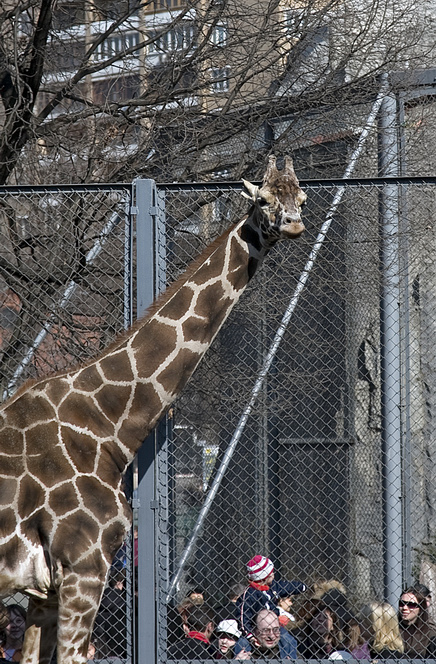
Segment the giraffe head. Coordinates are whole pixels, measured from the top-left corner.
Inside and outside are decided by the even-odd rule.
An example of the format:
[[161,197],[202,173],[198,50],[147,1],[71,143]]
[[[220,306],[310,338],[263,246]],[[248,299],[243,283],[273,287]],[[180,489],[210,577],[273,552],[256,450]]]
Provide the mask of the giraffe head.
[[281,239],[297,238],[302,234],[305,228],[301,220],[301,207],[305,202],[307,197],[300,187],[299,182],[295,174],[291,158],[286,156],[283,170],[279,171],[276,166],[276,160],[275,156],[270,156],[261,188],[243,179],[244,186],[248,193],[242,192],[244,196],[253,202],[264,237],[274,241]]

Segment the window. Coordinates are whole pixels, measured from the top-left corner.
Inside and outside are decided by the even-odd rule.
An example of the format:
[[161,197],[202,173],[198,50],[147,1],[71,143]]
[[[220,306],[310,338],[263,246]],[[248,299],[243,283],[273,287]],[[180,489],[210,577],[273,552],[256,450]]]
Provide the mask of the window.
[[152,12],[163,10],[167,10],[175,8],[182,7],[185,5],[185,0],[152,0],[151,5],[147,6],[147,11],[152,10]]
[[212,92],[216,93],[227,92],[229,89],[229,82],[230,66],[225,66],[223,67],[215,67],[210,70],[212,82],[211,87]]
[[[148,46],[148,55],[154,55],[190,49],[195,45],[195,38],[194,25],[187,23],[182,23],[167,31],[160,34],[155,32],[156,37],[154,41]],[[153,38],[154,34],[151,34],[149,38]]]
[[213,28],[211,38],[213,44],[217,46],[225,46],[227,42],[227,27],[223,25],[218,25]]
[[112,102],[122,103],[124,101],[138,96],[140,87],[138,76],[123,76],[125,77],[111,78],[107,78],[103,80],[94,82],[93,86],[95,102],[102,105]]
[[129,32],[131,33],[115,34],[110,36],[101,44],[97,47],[95,55],[96,59],[100,60],[104,60],[119,54],[123,54],[127,50],[135,46],[139,43],[139,32]]

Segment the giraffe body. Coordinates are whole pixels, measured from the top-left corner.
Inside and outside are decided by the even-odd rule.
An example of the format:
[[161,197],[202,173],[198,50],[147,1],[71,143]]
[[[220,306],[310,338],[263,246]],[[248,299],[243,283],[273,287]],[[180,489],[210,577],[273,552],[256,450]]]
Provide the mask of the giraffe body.
[[98,357],[83,367],[26,384],[0,409],[0,595],[6,595],[20,589],[30,597],[22,664],[49,664],[56,642],[59,664],[83,664],[109,567],[131,524],[130,510],[122,490],[122,475],[148,434],[183,388],[269,249],[278,240],[300,236],[304,228],[300,216],[300,207],[306,197],[300,188],[290,160],[286,158],[284,170],[278,172],[273,156],[269,162],[261,189],[244,181],[252,205],[249,214],[211,245],[166,292],[143,319]]

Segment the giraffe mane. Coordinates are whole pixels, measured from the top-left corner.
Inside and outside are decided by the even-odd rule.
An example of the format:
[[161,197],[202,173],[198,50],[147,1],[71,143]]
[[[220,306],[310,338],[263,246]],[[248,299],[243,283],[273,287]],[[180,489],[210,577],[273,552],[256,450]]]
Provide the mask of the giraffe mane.
[[[173,297],[174,293],[190,279],[204,262],[209,258],[228,236],[235,227],[231,226],[219,236],[200,253],[191,263],[182,275],[171,283],[166,290],[151,303],[142,316],[135,321],[128,329],[118,334],[116,338],[105,348],[102,354],[99,354],[99,359],[114,351],[118,347],[122,345],[127,339],[141,327],[147,323],[152,317],[156,313]],[[65,376],[77,369],[82,369],[93,365],[97,358],[92,357],[82,363],[78,363],[66,369],[44,375],[39,377],[26,380],[9,399],[0,405],[0,412],[9,403],[16,400],[28,389],[51,378],[56,378]],[[249,215],[247,214],[237,223],[241,224],[245,222]]]

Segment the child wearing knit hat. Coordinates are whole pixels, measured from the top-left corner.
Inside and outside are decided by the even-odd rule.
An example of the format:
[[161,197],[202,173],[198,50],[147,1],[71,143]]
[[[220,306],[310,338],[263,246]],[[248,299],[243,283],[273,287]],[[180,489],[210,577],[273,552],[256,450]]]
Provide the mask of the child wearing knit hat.
[[242,631],[246,636],[250,637],[254,628],[254,619],[261,609],[268,609],[274,611],[277,615],[281,614],[277,604],[280,598],[300,594],[306,590],[305,584],[299,581],[289,581],[285,580],[279,581],[274,581],[274,564],[267,556],[256,555],[246,564],[249,585],[236,602],[238,620]]

